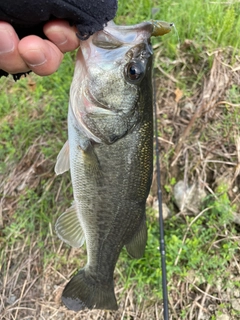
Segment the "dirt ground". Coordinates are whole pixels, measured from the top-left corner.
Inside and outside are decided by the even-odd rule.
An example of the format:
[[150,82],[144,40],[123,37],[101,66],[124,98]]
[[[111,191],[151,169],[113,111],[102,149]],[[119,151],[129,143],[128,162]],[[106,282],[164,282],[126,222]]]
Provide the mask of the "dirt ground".
[[[214,191],[220,180],[228,185],[228,194],[232,204],[237,205],[233,223],[240,225],[240,122],[234,121],[234,112],[240,109],[240,56],[230,48],[217,50],[213,52],[205,52],[191,41],[186,41],[180,49],[178,58],[174,61],[161,57],[160,50],[155,57],[155,68],[158,126],[160,149],[162,186],[168,185],[172,178],[192,184],[196,183],[199,189],[214,195]],[[116,313],[96,310],[76,312],[67,311],[60,301],[62,291],[70,276],[75,271],[71,263],[64,270],[56,269],[56,263],[53,261],[44,266],[42,262],[45,254],[50,254],[51,249],[55,254],[67,257],[67,261],[74,255],[79,256],[83,249],[69,249],[56,240],[50,226],[49,232],[41,251],[37,245],[38,239],[32,236],[30,241],[24,238],[24,229],[22,241],[4,247],[0,256],[5,262],[1,261],[0,280],[1,293],[0,298],[0,320],[27,319],[47,320],[54,319],[86,319],[107,320],[140,319],[157,320],[163,318],[161,301],[152,303],[147,300],[137,305],[134,285],[126,293],[122,287],[116,286],[116,293],[119,303],[119,309]],[[49,187],[56,180],[52,169],[54,165],[53,160],[47,159],[41,154],[39,146],[44,142],[39,139],[27,152],[24,158],[6,175],[1,177],[0,185],[1,203],[0,223],[4,227],[12,222],[11,218],[21,196],[25,191],[25,186],[37,189],[42,178],[49,179]],[[177,284],[178,291],[169,293],[170,319],[181,319],[177,311],[188,305],[192,305],[186,319],[210,319],[212,309],[233,295],[223,296],[219,293],[213,298],[210,287],[205,288],[192,298],[190,291],[191,281]],[[231,268],[233,276],[240,281],[240,259],[238,255]],[[147,204],[153,205],[156,197],[156,174],[155,172],[151,195]],[[166,205],[171,207],[172,195],[163,188],[163,200]],[[200,211],[190,203],[183,208],[194,216]],[[240,297],[236,295],[236,309]],[[219,320],[229,319],[226,312],[226,318],[215,318]],[[58,198],[61,191],[61,182],[59,187]],[[213,66],[208,67],[210,58]],[[240,234],[236,241],[240,242]],[[0,232],[0,245],[2,241]]]

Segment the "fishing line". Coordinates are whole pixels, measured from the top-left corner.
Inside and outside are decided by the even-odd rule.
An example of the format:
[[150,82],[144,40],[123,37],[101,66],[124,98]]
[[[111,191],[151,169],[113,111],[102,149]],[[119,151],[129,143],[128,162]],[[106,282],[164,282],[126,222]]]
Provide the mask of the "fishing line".
[[[168,296],[167,280],[166,259],[165,245],[164,234],[164,224],[163,219],[162,202],[161,179],[160,161],[159,156],[159,143],[158,138],[157,115],[156,91],[156,83],[154,73],[154,67],[153,70],[153,96],[154,118],[154,122],[155,144],[156,163],[157,171],[157,196],[158,200],[159,222],[159,248],[161,260],[162,280],[163,307],[163,316],[164,320],[169,320]],[[159,8],[154,8],[152,5],[151,17],[158,12]],[[175,31],[177,31],[175,25],[173,24]]]
[[154,114],[154,118],[155,144],[156,162],[157,170],[157,195],[158,199],[159,221],[159,228],[160,234],[159,241],[160,245],[159,247],[161,259],[162,281],[163,304],[163,310],[164,320],[169,320],[168,299],[167,279],[166,262],[165,244],[164,237],[164,225],[163,221],[162,202],[161,179],[160,163],[159,154],[159,143],[158,138],[157,119],[157,115],[156,92],[156,86],[155,82],[154,71],[153,72],[153,89],[154,95],[153,93]]

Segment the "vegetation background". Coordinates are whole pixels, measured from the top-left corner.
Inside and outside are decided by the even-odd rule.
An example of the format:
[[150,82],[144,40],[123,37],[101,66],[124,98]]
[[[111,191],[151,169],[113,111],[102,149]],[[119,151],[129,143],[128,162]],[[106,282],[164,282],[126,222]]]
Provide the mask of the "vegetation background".
[[[185,0],[179,1],[119,0],[119,9],[115,21],[120,24],[134,24],[151,18],[174,22],[177,29],[161,38],[154,39],[155,65],[154,70],[161,165],[161,175],[165,217],[165,233],[170,315],[170,319],[208,319],[215,320],[240,319],[240,130],[240,18],[240,1],[229,1]],[[66,310],[60,302],[61,292],[72,275],[86,262],[86,249],[71,249],[57,238],[54,229],[55,220],[72,202],[72,191],[69,174],[55,177],[54,168],[57,155],[67,137],[67,113],[69,92],[74,66],[75,53],[66,54],[63,63],[56,73],[48,77],[41,77],[31,74],[16,83],[9,77],[0,79],[0,293],[0,320],[21,319],[162,319],[161,270],[159,252],[159,233],[156,190],[156,175],[155,170],[151,193],[148,199],[148,225],[149,239],[144,257],[139,260],[131,260],[123,249],[115,271],[116,292],[120,308],[116,313],[96,310],[76,313]]]

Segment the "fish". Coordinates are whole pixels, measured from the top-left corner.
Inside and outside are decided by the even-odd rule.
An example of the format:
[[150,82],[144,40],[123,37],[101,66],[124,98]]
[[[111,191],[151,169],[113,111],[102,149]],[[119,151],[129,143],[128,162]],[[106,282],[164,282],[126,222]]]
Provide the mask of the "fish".
[[131,26],[118,26],[111,21],[102,31],[97,32],[86,40],[81,42],[77,55],[75,69],[70,91],[68,118],[68,140],[59,153],[55,167],[56,174],[61,174],[70,169],[74,200],[71,206],[57,219],[55,227],[58,237],[66,243],[75,248],[81,247],[86,241],[87,257],[87,264],[75,274],[63,290],[62,301],[67,308],[76,311],[87,308],[92,309],[117,310],[118,306],[114,290],[114,270],[120,253],[124,245],[130,257],[138,259],[143,256],[147,240],[146,211],[146,200],[150,190],[153,168],[153,128],[152,69],[153,51],[150,39],[152,35],[161,35],[170,31],[171,25],[150,21]]

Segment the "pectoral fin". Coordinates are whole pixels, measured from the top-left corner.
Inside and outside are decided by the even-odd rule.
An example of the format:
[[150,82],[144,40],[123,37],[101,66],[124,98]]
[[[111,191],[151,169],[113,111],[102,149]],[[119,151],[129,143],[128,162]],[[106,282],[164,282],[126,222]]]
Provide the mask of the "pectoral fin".
[[57,161],[54,169],[56,174],[58,175],[64,173],[64,172],[69,170],[70,168],[69,148],[69,144],[68,140],[67,140],[62,148],[59,153],[57,157]]
[[97,156],[94,151],[94,149],[90,141],[85,149],[86,150],[83,150],[84,166],[85,171],[89,173],[91,176],[95,178],[98,183],[100,183],[102,178],[102,173],[99,161]]
[[144,218],[139,228],[129,243],[125,245],[127,250],[127,251],[131,257],[138,259],[142,257],[143,256],[147,240],[147,229],[146,222],[145,218]]
[[83,230],[81,226],[78,218],[75,204],[73,204],[70,208],[65,211],[58,219],[56,223],[55,228],[57,234],[60,239],[71,246],[75,248],[79,248],[80,247],[84,244],[85,240],[85,238]]

